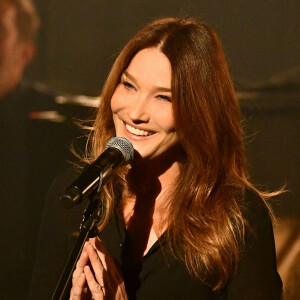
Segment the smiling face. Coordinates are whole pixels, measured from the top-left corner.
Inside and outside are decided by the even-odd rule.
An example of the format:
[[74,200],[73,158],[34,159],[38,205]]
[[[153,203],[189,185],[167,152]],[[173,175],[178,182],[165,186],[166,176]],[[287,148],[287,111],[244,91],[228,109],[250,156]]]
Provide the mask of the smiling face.
[[114,93],[111,100],[111,107],[117,136],[126,138],[131,141],[134,147],[143,158],[151,159],[157,157],[179,143],[175,129],[172,110],[171,77],[172,75],[170,62],[164,54],[156,48],[146,48],[136,54],[127,68],[122,75],[121,80]]

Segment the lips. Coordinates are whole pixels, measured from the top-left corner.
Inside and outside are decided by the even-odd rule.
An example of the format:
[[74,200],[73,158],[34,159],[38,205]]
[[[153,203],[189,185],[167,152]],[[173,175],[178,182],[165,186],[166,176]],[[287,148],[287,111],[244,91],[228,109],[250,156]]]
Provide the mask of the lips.
[[132,134],[139,136],[149,136],[154,134],[155,133],[143,130],[136,128],[133,127],[125,123],[125,126],[128,131]]

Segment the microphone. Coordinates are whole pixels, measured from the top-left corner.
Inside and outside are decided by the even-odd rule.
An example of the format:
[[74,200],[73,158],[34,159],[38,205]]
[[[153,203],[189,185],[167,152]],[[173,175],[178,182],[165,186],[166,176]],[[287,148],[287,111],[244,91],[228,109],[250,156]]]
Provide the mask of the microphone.
[[72,183],[66,190],[64,195],[61,198],[62,203],[65,208],[70,208],[77,204],[81,201],[84,196],[88,196],[98,185],[100,187],[109,177],[117,167],[121,165],[125,165],[132,161],[134,153],[134,150],[131,142],[124,138],[118,137],[114,137],[109,140],[106,146],[106,150]]

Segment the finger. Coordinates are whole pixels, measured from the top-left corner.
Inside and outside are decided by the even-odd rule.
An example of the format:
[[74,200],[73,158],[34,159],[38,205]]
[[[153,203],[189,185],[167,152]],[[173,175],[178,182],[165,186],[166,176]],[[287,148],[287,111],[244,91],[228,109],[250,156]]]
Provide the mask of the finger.
[[102,285],[104,284],[103,280],[103,276],[104,268],[102,261],[99,256],[99,252],[97,252],[91,244],[87,246],[87,252],[96,278],[99,284]]
[[93,298],[93,299],[97,300],[101,300],[104,299],[105,293],[105,289],[104,285],[99,285],[94,276],[89,266],[84,267],[84,271],[86,278],[87,283]]
[[77,263],[76,267],[81,268],[83,271],[84,266],[87,264],[88,260],[88,256],[86,254],[87,247],[89,243],[87,242],[85,242],[84,247],[83,247],[81,255]]
[[76,269],[75,270],[73,273],[72,280],[72,284],[74,284],[79,276],[83,273],[83,269],[88,263],[89,258],[88,254],[86,250],[86,247],[84,247],[80,257],[76,265]]
[[70,299],[73,300],[78,300],[82,298],[84,287],[85,289],[86,277],[85,273],[81,273],[78,277],[78,278],[75,284],[74,283],[71,290]]
[[96,250],[105,270],[107,271],[107,258],[110,257],[110,256],[109,252],[108,252],[99,238],[90,238],[89,241],[93,246]]

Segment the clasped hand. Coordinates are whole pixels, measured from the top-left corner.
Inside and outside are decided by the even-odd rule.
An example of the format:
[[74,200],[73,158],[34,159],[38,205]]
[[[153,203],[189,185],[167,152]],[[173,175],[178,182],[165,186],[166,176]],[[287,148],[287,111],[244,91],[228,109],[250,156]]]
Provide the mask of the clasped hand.
[[73,274],[72,283],[72,287],[70,295],[70,300],[87,299],[96,299],[94,300],[110,299],[127,300],[127,296],[125,288],[125,285],[119,270],[114,261],[102,243],[98,238],[93,238],[86,242],[85,244],[80,257],[77,263],[76,268]]

